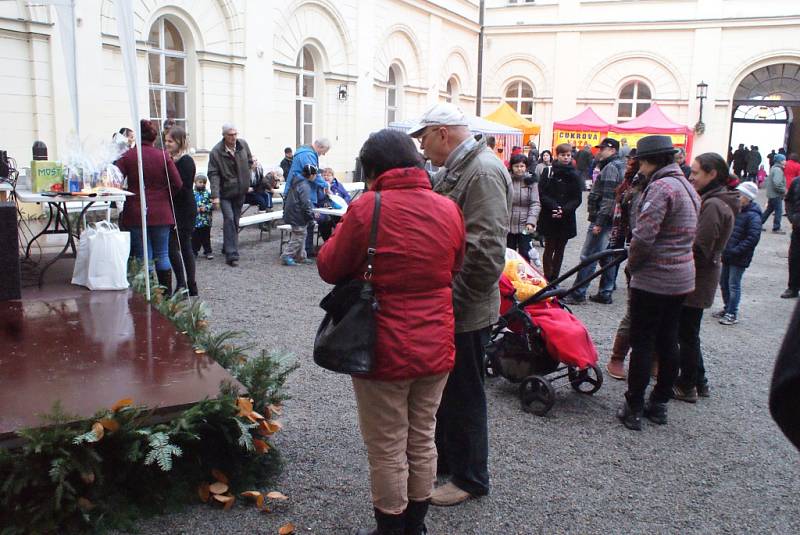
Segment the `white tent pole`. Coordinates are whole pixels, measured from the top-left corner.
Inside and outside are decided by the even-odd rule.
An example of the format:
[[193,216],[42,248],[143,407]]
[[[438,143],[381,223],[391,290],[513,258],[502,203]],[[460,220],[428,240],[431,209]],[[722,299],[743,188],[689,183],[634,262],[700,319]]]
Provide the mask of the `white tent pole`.
[[134,32],[134,20],[131,0],[114,0],[120,45],[126,77],[133,130],[139,133],[136,144],[137,152],[139,188],[139,197],[141,217],[141,230],[142,234],[146,297],[149,302],[151,295],[150,284],[148,239],[146,219],[147,209],[143,172],[141,145],[142,145],[142,136],[138,103],[138,81],[136,61],[136,44]]

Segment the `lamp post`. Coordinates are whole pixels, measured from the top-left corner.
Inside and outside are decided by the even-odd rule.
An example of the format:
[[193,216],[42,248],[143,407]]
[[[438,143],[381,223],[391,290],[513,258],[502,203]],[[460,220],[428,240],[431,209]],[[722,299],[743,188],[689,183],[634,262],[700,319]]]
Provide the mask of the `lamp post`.
[[700,100],[699,119],[694,128],[695,132],[699,135],[703,134],[705,130],[705,125],[703,121],[703,105],[704,101],[707,97],[708,84],[702,81],[696,86],[697,91],[696,94],[696,98]]

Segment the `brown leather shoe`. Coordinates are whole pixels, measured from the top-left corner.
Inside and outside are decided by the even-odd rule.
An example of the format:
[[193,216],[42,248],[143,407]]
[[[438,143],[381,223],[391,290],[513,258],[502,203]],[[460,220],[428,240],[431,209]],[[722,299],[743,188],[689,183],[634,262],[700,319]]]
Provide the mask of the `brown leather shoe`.
[[609,376],[615,379],[622,380],[626,379],[626,373],[624,364],[624,360],[612,357],[607,364],[606,368]]
[[431,496],[431,504],[437,506],[454,506],[464,502],[473,497],[471,494],[461,489],[451,482],[445,484],[434,489]]

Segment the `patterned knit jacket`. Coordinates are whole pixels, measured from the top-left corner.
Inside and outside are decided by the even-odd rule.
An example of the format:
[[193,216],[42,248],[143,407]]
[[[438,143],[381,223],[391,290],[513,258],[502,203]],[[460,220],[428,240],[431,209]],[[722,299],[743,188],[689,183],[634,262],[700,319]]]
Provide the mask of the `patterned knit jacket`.
[[695,286],[695,270],[693,250],[698,214],[701,203],[700,197],[686,179],[677,164],[671,164],[656,171],[634,207],[637,215],[629,250],[628,267],[631,274],[630,287],[660,295],[685,295],[693,291]]

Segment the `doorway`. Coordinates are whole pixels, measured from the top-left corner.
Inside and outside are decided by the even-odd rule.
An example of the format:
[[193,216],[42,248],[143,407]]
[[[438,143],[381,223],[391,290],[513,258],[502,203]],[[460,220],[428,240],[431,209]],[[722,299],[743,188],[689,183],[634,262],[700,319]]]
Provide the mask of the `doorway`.
[[735,148],[740,144],[747,146],[756,145],[764,158],[771,150],[786,149],[787,153],[800,152],[800,64],[779,63],[754,70],[743,79],[737,89],[734,96],[731,128],[729,145]]

